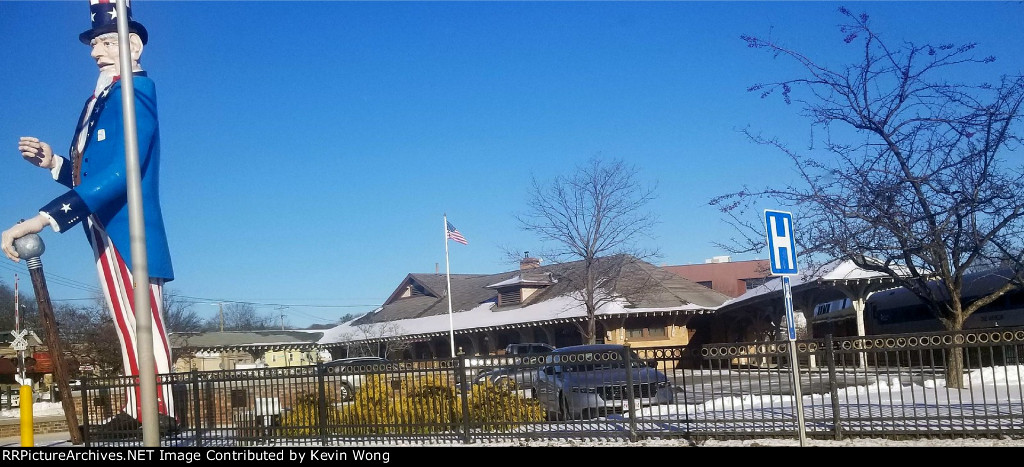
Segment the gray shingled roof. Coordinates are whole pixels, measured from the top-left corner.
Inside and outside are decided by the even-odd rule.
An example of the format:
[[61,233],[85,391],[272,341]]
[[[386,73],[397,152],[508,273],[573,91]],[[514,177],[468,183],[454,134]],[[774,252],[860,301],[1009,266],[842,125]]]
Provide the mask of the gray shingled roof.
[[299,344],[315,344],[325,333],[321,330],[317,331],[299,330],[288,331],[282,330],[268,330],[264,331],[239,331],[171,333],[169,337],[172,348],[190,347],[195,348],[205,348],[235,346],[265,346]]
[[[611,289],[625,296],[636,308],[668,308],[691,304],[711,308],[716,307],[727,301],[730,297],[636,258],[623,255],[599,259],[600,267],[607,272],[607,276],[617,278]],[[497,301],[498,291],[487,287],[525,273],[531,276],[549,275],[556,281],[519,306],[527,306],[580,290],[581,281],[573,279],[583,268],[583,260],[540,267],[526,271],[516,270],[487,275],[465,274],[450,275],[452,295],[452,312],[458,312],[472,309],[484,303]],[[447,287],[445,274],[417,274],[409,274],[389,300],[379,310],[355,321],[353,325],[404,320],[444,314],[448,314],[448,300],[444,293]],[[411,282],[419,283],[428,293],[437,294],[400,298],[398,293]]]

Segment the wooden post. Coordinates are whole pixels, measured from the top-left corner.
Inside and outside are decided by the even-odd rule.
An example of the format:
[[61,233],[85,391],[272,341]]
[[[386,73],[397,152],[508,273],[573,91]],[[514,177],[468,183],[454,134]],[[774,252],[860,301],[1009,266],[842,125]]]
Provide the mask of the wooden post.
[[68,373],[61,341],[58,334],[56,321],[53,311],[41,263],[40,256],[44,250],[43,242],[37,234],[30,234],[15,240],[14,246],[20,257],[25,259],[30,273],[39,312],[42,319],[50,356],[53,363],[54,379],[61,395],[61,400],[71,438],[71,442],[76,445],[83,443],[83,438],[79,427],[73,394],[70,387]]

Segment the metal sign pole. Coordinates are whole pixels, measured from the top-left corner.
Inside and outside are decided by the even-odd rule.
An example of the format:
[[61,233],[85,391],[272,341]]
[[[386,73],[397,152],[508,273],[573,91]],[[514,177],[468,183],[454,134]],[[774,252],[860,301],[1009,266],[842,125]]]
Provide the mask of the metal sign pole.
[[794,404],[797,415],[797,426],[801,448],[806,445],[806,438],[798,357],[796,349],[796,332],[790,276],[798,274],[796,258],[796,245],[791,213],[780,211],[765,210],[766,239],[768,244],[771,270],[772,274],[782,276],[784,303],[788,330],[789,352],[789,358],[791,365],[791,378],[794,394]]
[[805,447],[806,439],[802,393],[800,379],[799,364],[796,346],[796,339],[795,318],[794,314],[790,280],[790,276],[783,276],[783,286],[788,330],[789,350],[792,372],[791,376],[794,393],[794,402],[797,414],[797,419],[800,445]]

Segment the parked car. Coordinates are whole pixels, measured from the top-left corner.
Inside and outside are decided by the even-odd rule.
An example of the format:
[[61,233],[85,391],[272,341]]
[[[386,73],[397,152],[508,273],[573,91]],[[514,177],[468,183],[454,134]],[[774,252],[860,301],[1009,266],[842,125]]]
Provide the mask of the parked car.
[[534,382],[535,396],[552,418],[559,419],[591,418],[628,410],[631,395],[635,408],[674,403],[674,389],[669,378],[655,367],[656,362],[643,362],[635,352],[621,345],[611,344],[595,344],[563,347],[553,350],[551,363],[541,367]]
[[506,346],[504,355],[491,358],[491,363],[496,366],[484,370],[476,376],[474,383],[482,383],[488,381],[496,385],[502,385],[510,389],[525,391],[528,397],[532,397],[534,388],[534,382],[537,378],[537,373],[545,361],[544,355],[549,354],[555,350],[554,346],[544,343],[517,343]]
[[513,343],[515,344],[510,344],[505,347],[505,355],[523,355],[530,354],[547,353],[553,351],[555,347],[546,343]]
[[354,357],[337,359],[324,364],[326,370],[325,377],[328,382],[337,381],[338,393],[338,400],[342,402],[351,401],[358,390],[371,374],[388,372],[390,368],[390,361],[386,358],[366,356],[368,357]]

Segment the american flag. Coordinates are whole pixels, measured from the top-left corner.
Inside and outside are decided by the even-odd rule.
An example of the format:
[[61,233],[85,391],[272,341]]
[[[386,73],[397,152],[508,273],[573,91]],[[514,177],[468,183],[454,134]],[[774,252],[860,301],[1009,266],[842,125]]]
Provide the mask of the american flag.
[[464,245],[468,244],[467,240],[463,236],[451,223],[446,221],[447,227],[447,238],[455,241]]

